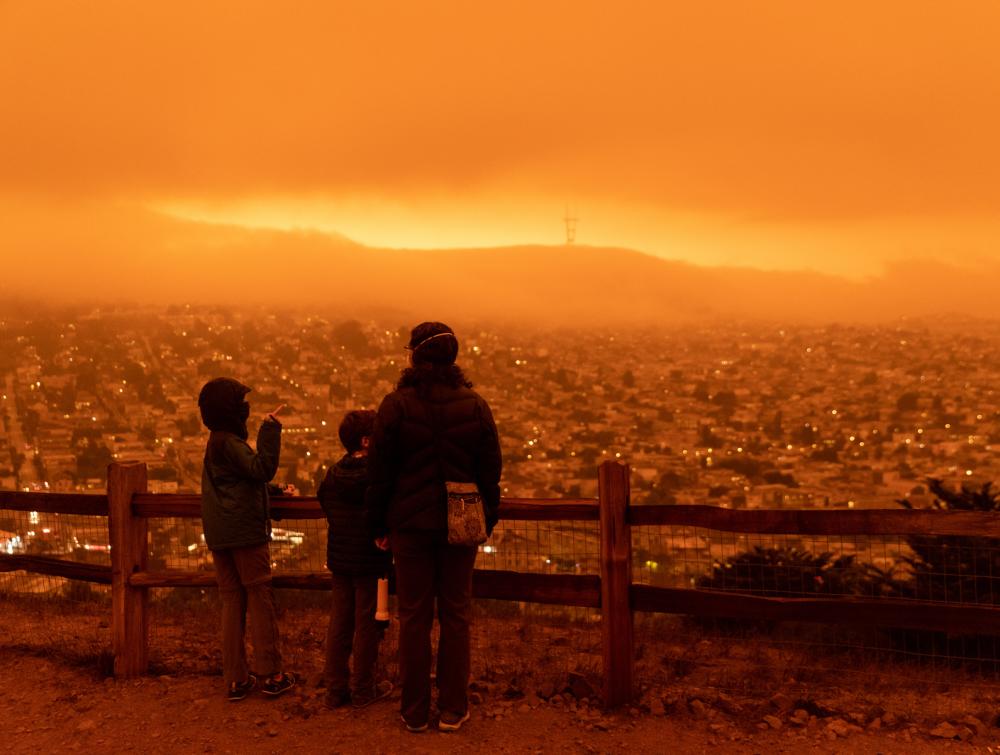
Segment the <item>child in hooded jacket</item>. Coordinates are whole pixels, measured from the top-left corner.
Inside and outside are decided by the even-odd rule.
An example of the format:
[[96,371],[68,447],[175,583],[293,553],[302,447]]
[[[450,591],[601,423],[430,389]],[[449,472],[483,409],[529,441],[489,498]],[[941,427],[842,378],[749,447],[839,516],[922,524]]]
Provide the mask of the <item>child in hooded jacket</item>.
[[258,676],[248,668],[244,635],[248,616],[258,674],[264,677],[260,690],[267,695],[276,697],[295,685],[294,674],[282,671],[276,609],[271,581],[269,483],[277,471],[280,451],[281,423],[274,417],[280,408],[266,416],[258,431],[255,451],[248,443],[247,422],[250,406],[245,397],[250,388],[230,378],[217,378],[208,382],[199,393],[199,406],[203,422],[211,430],[205,454],[202,481],[202,518],[205,541],[213,556],[222,606],[223,671],[229,701],[243,700],[257,684]]

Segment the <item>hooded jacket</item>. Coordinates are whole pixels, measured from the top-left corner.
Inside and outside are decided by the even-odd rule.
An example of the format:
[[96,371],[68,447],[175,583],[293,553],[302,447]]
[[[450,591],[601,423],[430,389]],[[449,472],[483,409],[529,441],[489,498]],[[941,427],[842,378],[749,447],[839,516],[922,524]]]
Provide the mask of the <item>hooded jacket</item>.
[[373,535],[369,533],[364,516],[365,495],[368,485],[367,458],[347,455],[330,468],[316,495],[328,519],[327,566],[332,573],[356,576],[385,576],[391,567],[391,554],[375,547]]
[[277,472],[280,449],[281,424],[267,418],[261,425],[257,435],[256,452],[244,440],[227,431],[213,431],[210,435],[204,461],[202,480],[202,515],[204,536],[209,550],[254,546],[268,542],[271,532],[268,489],[267,484]]
[[246,425],[249,407],[244,398],[249,388],[230,378],[218,378],[206,384],[199,397],[199,405],[204,423],[211,430],[205,454],[202,478],[202,516],[205,541],[210,550],[255,546],[266,543],[270,536],[270,517],[267,484],[277,472],[280,450],[281,424],[274,419],[266,419],[259,428],[255,452],[245,440],[248,436]]
[[497,521],[500,500],[501,454],[496,426],[488,403],[469,387],[432,380],[399,388],[384,398],[378,410],[369,451],[369,471],[371,480],[366,499],[369,532],[378,538],[394,530],[447,531],[447,495],[445,482],[476,482],[483,500],[487,528],[490,532]]

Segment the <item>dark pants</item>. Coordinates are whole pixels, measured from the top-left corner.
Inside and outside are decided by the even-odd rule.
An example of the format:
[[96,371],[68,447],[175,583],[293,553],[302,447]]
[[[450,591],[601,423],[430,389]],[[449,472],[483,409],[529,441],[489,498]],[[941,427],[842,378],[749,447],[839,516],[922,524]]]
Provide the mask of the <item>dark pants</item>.
[[222,606],[223,671],[226,684],[246,681],[248,672],[245,643],[245,636],[248,610],[257,672],[265,677],[281,671],[281,662],[276,610],[271,580],[271,563],[268,543],[256,546],[212,551]]
[[464,715],[468,705],[467,692],[470,670],[470,640],[472,577],[477,550],[475,546],[448,545],[446,531],[396,531],[390,538],[395,565],[400,623],[399,648],[399,664],[402,689],[401,712],[408,723],[420,725],[428,721],[431,698],[431,636],[436,598],[440,630],[437,663],[438,708],[443,711]]
[[[332,577],[332,604],[326,644],[326,658],[324,677],[330,691],[336,693],[364,693],[374,688],[374,668],[377,660],[381,632],[375,623],[375,614],[377,598],[377,576],[353,576],[334,573]],[[353,650],[353,674],[349,674],[348,662]]]

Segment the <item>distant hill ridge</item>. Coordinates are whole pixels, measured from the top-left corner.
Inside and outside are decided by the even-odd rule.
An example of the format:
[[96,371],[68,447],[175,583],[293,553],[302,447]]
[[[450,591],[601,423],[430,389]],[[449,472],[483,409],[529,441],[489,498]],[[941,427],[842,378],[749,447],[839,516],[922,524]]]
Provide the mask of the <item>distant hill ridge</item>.
[[[819,273],[727,267],[704,267],[619,248],[538,245],[473,249],[417,250],[369,248],[339,236],[303,231],[260,230],[190,221],[146,211],[122,211],[112,217],[81,217],[78,227],[24,228],[9,258],[10,281],[29,279],[42,298],[160,302],[211,301],[228,304],[272,302],[282,306],[327,306],[341,310],[393,312],[405,317],[427,315],[560,325],[677,323],[723,317],[805,321],[858,321],[951,312],[986,317],[1000,316],[1000,306],[993,291],[997,268],[966,270],[934,262],[891,267],[883,277],[858,282]],[[16,295],[18,287],[0,283],[0,289]]]

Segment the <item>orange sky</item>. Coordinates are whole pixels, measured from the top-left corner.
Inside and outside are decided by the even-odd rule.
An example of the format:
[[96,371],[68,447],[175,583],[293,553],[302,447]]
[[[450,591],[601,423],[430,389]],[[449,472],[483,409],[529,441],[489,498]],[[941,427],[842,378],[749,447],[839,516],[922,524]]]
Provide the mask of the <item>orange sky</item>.
[[630,247],[695,263],[819,269],[858,276],[877,272],[883,260],[930,257],[969,262],[1000,257],[1000,5],[992,0],[950,3],[903,0],[815,3],[798,0],[727,2],[478,2],[467,0],[404,2],[161,2],[153,0],[91,3],[0,0],[0,213],[41,207],[56,224],[65,207],[127,201],[192,217],[278,227],[303,226],[336,231],[369,245],[424,247],[561,242],[564,204],[578,207],[580,242]]

